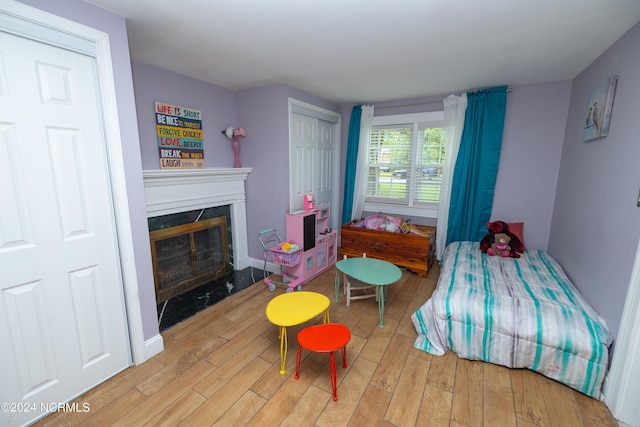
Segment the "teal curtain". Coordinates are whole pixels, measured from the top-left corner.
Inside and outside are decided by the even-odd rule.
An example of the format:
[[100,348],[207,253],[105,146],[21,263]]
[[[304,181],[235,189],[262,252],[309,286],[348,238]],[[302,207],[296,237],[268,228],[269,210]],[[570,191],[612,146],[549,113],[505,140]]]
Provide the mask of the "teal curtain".
[[349,129],[346,161],[343,200],[342,225],[352,220],[353,200],[358,152],[362,111],[361,105],[357,105],[353,107],[351,114]]
[[503,86],[478,91],[467,94],[468,101],[462,137],[453,177],[448,225],[447,244],[454,241],[480,241],[486,233],[486,222],[490,220],[501,148],[506,107],[507,87]]

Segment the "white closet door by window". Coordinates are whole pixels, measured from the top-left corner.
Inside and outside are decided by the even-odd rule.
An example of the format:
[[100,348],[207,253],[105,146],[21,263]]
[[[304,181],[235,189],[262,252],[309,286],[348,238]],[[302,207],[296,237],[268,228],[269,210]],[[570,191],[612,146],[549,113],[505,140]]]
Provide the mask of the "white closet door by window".
[[316,206],[330,206],[330,227],[337,229],[340,225],[339,211],[340,181],[339,171],[340,159],[340,141],[341,117],[339,113],[328,110],[290,98],[289,103],[290,144],[289,151],[290,179],[289,212],[295,212],[303,209],[303,197],[306,193],[315,195]]

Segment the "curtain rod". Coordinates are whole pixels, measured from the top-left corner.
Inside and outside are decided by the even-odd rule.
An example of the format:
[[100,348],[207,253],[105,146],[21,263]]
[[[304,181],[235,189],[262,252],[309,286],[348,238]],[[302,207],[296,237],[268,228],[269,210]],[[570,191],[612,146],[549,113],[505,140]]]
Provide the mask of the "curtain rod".
[[442,100],[438,101],[422,102],[403,104],[384,106],[376,107],[374,102],[375,109],[383,109],[394,108],[412,106],[424,105],[437,104],[442,104]]
[[[403,104],[385,106],[381,106],[379,107],[374,105],[376,109],[385,109],[394,108],[405,107],[423,105],[440,104],[444,101],[442,100],[438,101],[420,102],[413,103]],[[512,92],[512,88],[508,87],[506,90],[507,94],[508,93]]]

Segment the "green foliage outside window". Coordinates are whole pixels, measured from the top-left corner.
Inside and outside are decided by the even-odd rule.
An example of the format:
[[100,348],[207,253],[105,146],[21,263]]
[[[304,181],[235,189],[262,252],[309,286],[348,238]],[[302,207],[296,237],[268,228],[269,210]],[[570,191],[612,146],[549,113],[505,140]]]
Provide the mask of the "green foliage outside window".
[[[439,201],[441,179],[445,156],[445,144],[444,129],[440,127],[417,128],[411,125],[382,126],[374,127],[371,134],[369,153],[369,169],[367,189],[368,200],[382,201],[386,200],[391,203],[408,203],[411,198],[414,204],[427,203],[435,203]],[[413,148],[413,130],[417,129],[416,161],[412,162]],[[414,188],[413,198],[409,197],[412,183]]]

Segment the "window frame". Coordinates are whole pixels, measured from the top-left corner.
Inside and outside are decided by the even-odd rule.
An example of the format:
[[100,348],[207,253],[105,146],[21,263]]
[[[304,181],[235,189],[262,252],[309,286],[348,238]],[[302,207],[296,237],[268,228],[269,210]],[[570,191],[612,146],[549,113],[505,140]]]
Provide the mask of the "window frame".
[[[396,215],[413,216],[432,218],[437,218],[438,208],[438,203],[421,203],[416,205],[414,201],[415,180],[417,176],[417,153],[418,149],[417,138],[420,133],[419,129],[427,127],[444,127],[444,111],[434,111],[432,112],[414,113],[380,116],[373,116],[372,126],[391,126],[396,125],[400,127],[409,125],[413,125],[413,133],[411,145],[411,161],[409,175],[411,179],[409,183],[409,200],[405,203],[386,203],[379,199],[372,200],[369,196],[365,200],[364,211],[371,212],[383,212]],[[367,161],[366,170],[369,171],[369,156],[367,156]],[[367,152],[370,149],[368,141],[367,146]]]

